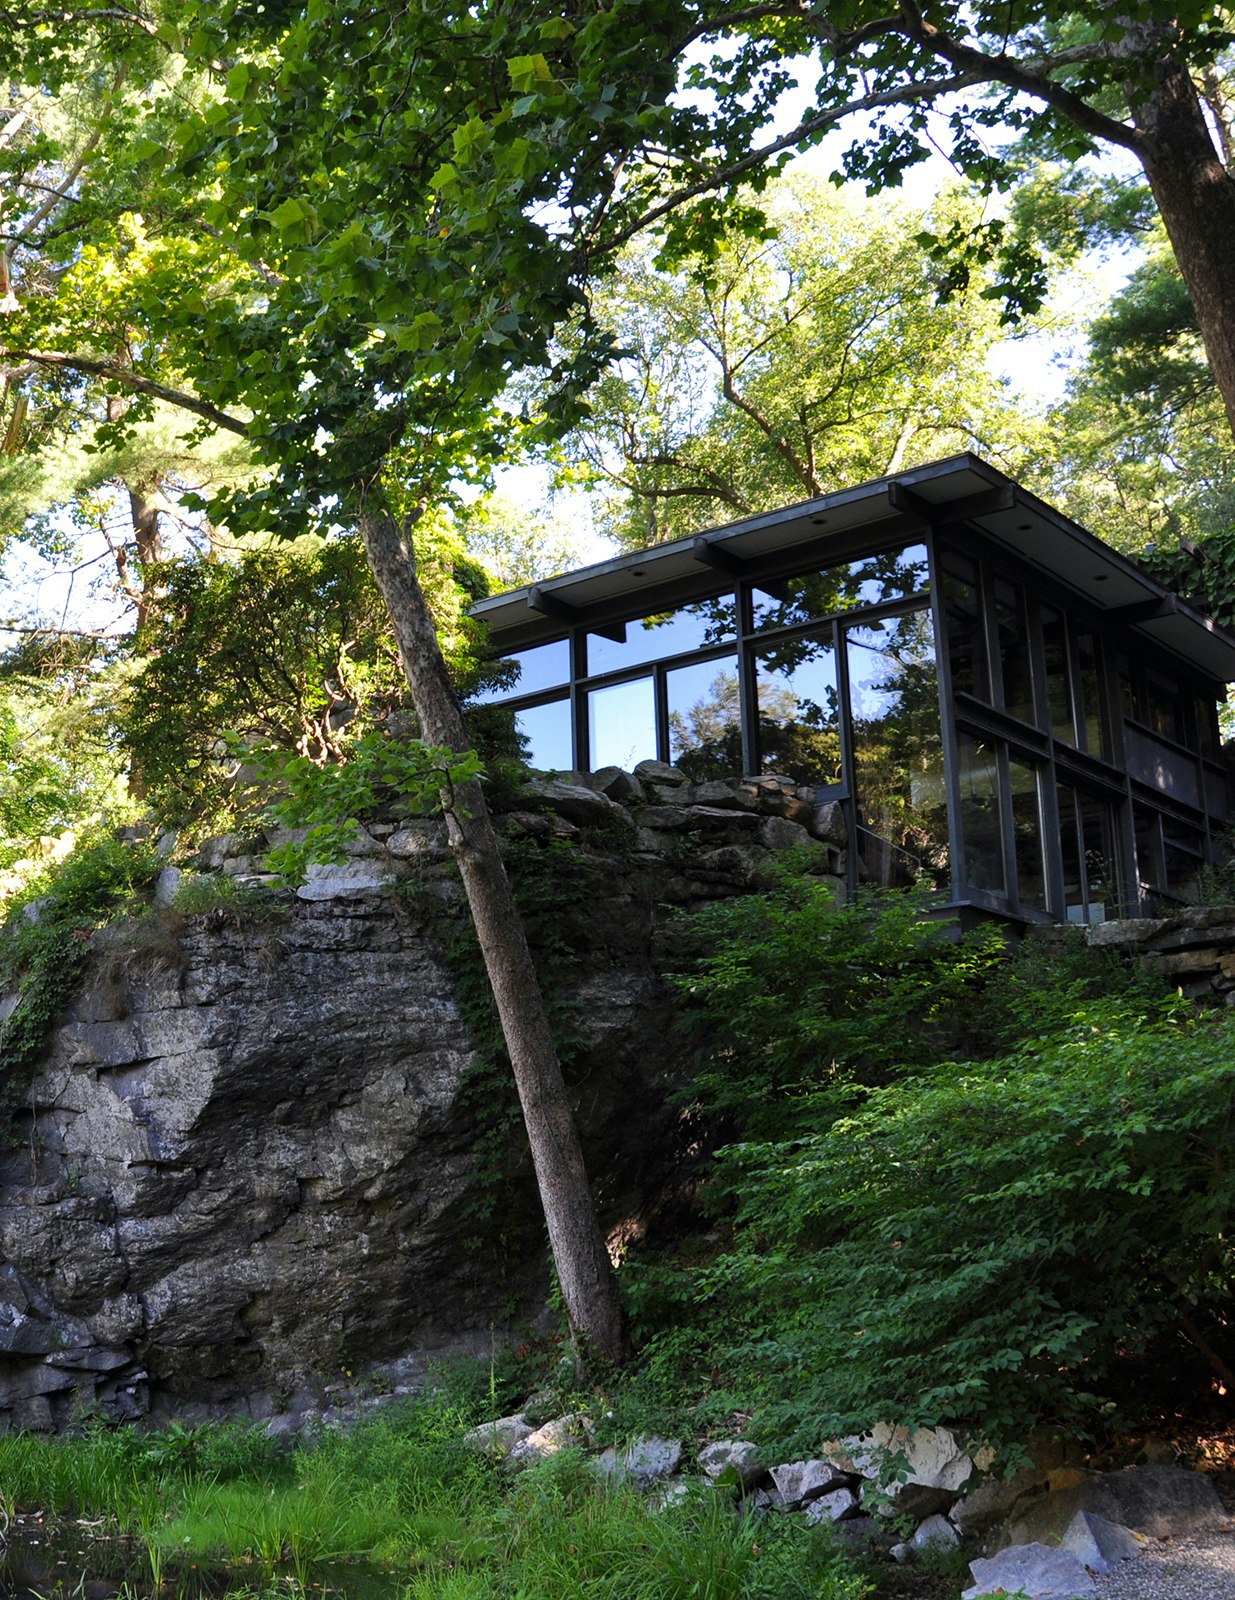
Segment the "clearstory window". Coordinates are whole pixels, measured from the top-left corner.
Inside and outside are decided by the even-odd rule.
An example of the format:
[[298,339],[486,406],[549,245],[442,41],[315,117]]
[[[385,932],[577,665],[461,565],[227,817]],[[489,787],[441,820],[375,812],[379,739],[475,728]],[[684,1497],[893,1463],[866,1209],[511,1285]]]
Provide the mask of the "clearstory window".
[[570,677],[570,640],[562,639],[503,657],[504,662],[513,665],[516,671],[513,681],[504,687],[483,689],[474,695],[476,703],[490,703],[518,695],[530,694],[568,684]]
[[731,641],[736,635],[735,605],[732,596],[724,596],[615,626],[602,632],[592,631],[586,636],[586,670],[589,676],[595,676],[697,651]]
[[756,632],[798,625],[864,607],[876,606],[921,592],[928,584],[928,557],[925,545],[913,545],[826,568],[814,568],[784,580],[752,584],[752,622]]

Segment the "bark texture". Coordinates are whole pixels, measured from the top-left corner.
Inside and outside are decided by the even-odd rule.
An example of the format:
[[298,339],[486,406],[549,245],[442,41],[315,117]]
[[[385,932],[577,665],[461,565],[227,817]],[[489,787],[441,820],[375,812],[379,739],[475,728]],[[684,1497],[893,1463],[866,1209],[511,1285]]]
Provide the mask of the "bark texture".
[[1157,67],[1153,91],[1134,104],[1134,120],[1142,137],[1138,151],[1178,263],[1191,296],[1214,379],[1235,433],[1235,177],[1226,168],[1205,120],[1200,97],[1185,67],[1166,59]]
[[[446,814],[448,841],[459,868],[516,1081],[555,1264],[570,1326],[598,1352],[616,1362],[622,1355],[621,1318],[614,1275],[598,1225],[579,1140],[539,983],[480,785],[474,782],[456,790],[454,808]],[[412,540],[385,508],[368,503],[359,519],[368,557],[392,621],[425,740],[461,753],[471,748],[459,705],[438,646],[436,632],[418,583]]]

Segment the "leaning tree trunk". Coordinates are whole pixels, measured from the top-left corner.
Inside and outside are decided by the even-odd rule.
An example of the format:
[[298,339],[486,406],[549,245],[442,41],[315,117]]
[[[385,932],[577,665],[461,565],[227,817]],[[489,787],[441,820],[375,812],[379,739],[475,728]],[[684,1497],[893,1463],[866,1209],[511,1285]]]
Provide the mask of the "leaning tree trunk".
[[1152,90],[1133,101],[1134,120],[1142,137],[1139,154],[1176,259],[1190,293],[1212,373],[1235,434],[1235,176],[1226,169],[1206,122],[1198,93],[1185,66],[1164,58],[1156,68]]
[[[621,1320],[614,1275],[597,1222],[577,1132],[536,973],[481,788],[474,782],[457,789],[446,819],[450,845],[460,871],[497,1008],[520,1099],[555,1264],[571,1329],[607,1358],[618,1362],[622,1353]],[[391,618],[424,738],[430,743],[462,753],[471,746],[417,577],[411,537],[385,508],[366,506],[359,519],[368,557]]]

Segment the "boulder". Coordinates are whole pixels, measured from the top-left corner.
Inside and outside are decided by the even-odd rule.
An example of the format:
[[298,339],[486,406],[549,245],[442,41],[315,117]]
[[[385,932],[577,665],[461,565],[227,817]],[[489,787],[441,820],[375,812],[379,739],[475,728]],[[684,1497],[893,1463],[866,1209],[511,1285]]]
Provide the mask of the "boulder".
[[761,821],[758,831],[760,842],[770,849],[783,850],[801,846],[818,844],[805,826],[781,816],[768,816]]
[[740,785],[734,780],[717,780],[696,785],[693,792],[694,803],[714,808],[747,811],[755,811],[758,806],[758,797],[755,791],[748,786]]
[[854,1491],[859,1481],[855,1472],[841,1470],[830,1460],[816,1459],[783,1464],[770,1469],[772,1480],[787,1509],[791,1510],[818,1500],[839,1490]]
[[508,1457],[514,1448],[532,1435],[534,1431],[521,1412],[474,1427],[462,1436],[460,1443],[464,1448],[480,1454],[502,1458]]
[[810,831],[817,838],[840,848],[844,848],[848,840],[848,828],[843,805],[838,801],[829,801],[815,806],[809,824]]
[[683,1455],[683,1447],[680,1441],[653,1436],[638,1437],[621,1450],[611,1447],[602,1452],[595,1464],[602,1475],[620,1481],[629,1481],[640,1487],[648,1487],[672,1476],[679,1468]]
[[607,820],[615,814],[625,815],[606,795],[581,783],[573,783],[557,778],[539,778],[528,781],[522,792],[522,799],[529,804],[553,811],[571,822],[584,825]]
[[860,1511],[859,1495],[855,1490],[845,1487],[811,1498],[803,1507],[806,1520],[813,1524],[829,1524],[840,1523],[858,1515]]
[[945,1517],[939,1514],[934,1514],[924,1520],[916,1529],[909,1542],[911,1549],[916,1553],[923,1553],[931,1551],[943,1551],[956,1548],[960,1542],[960,1537],[954,1525]]
[[1140,1554],[1146,1543],[1146,1537],[1092,1512],[1078,1511],[1060,1538],[1060,1547],[1077,1556],[1089,1570],[1099,1575],[1105,1573],[1111,1565]]
[[744,1490],[751,1488],[764,1476],[767,1470],[758,1447],[748,1441],[716,1441],[699,1452],[698,1465],[710,1481],[734,1482]]
[[523,1467],[557,1454],[564,1450],[585,1448],[590,1442],[591,1428],[587,1419],[580,1414],[569,1414],[548,1422],[528,1434],[510,1449],[506,1457],[507,1463],[513,1468]]
[[637,764],[633,775],[643,783],[653,783],[665,786],[680,786],[689,783],[688,774],[679,768],[656,760],[646,760]]
[[868,1497],[878,1512],[906,1514],[920,1519],[949,1509],[975,1471],[974,1460],[950,1431],[943,1428],[910,1431],[880,1423],[867,1435],[840,1441],[826,1448],[826,1457],[837,1469],[869,1479]]
[[608,766],[590,774],[590,782],[593,787],[613,801],[619,803],[626,801],[638,802],[644,799],[644,788],[639,779],[618,767]]
[[335,864],[312,864],[307,869],[306,880],[295,892],[301,901],[310,902],[349,898],[381,891],[387,887],[393,875],[391,867],[379,860],[361,859]]
[[1075,1486],[1054,1489],[1040,1498],[1015,1508],[1012,1519],[999,1531],[994,1547],[1061,1538],[1078,1511],[1092,1512],[1110,1522],[1154,1538],[1184,1535],[1224,1521],[1224,1510],[1210,1481],[1202,1474],[1164,1465],[1143,1465],[1087,1478]]
[[1009,1547],[990,1559],[979,1558],[969,1565],[976,1583],[963,1592],[962,1600],[981,1600],[990,1595],[1004,1594],[1024,1596],[1024,1600],[1086,1600],[1099,1594],[1093,1578],[1081,1561],[1072,1553],[1036,1542]]

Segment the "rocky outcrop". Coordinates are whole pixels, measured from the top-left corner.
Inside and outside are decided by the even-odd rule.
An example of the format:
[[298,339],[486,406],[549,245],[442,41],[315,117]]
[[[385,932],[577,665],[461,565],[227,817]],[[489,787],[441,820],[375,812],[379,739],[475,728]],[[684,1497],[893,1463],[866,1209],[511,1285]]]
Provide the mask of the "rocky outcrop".
[[[55,1033],[12,1144],[0,1157],[0,1426],[60,1427],[87,1406],[121,1417],[190,1401],[263,1407],[313,1378],[460,1348],[490,1348],[493,1330],[538,1313],[546,1280],[543,1228],[506,1075],[469,1029],[449,948],[465,914],[439,824],[396,817],[375,823],[342,866],[318,869],[296,894],[273,887],[261,857],[278,835],[230,835],[167,867],[158,887],[161,923],[100,939],[99,961]],[[569,1023],[568,1075],[604,1222],[618,1243],[641,1231],[678,1182],[677,1119],[667,1100],[678,1070],[656,958],[660,909],[751,890],[777,847],[806,842],[822,872],[838,864],[834,818],[816,838],[814,803],[781,779],[693,790],[677,770],[652,764],[637,774],[536,780],[517,796],[501,827],[535,869],[540,856],[559,949],[555,1000]],[[270,900],[254,908],[228,898],[193,916],[175,911],[178,874],[188,869],[267,888]]]

